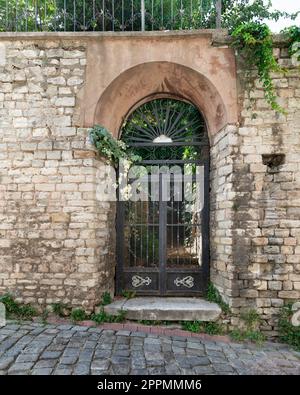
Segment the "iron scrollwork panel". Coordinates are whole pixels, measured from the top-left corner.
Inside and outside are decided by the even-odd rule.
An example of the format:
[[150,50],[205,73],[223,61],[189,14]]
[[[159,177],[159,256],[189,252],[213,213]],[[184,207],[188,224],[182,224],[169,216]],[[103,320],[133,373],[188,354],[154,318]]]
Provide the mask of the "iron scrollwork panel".
[[167,272],[167,291],[169,292],[178,293],[201,292],[202,288],[202,277],[200,271],[196,272],[191,272],[191,273],[183,271],[184,272]]
[[142,272],[136,271],[138,272],[124,272],[124,281],[123,288],[129,290],[127,289],[133,290],[138,293],[142,291],[143,292],[147,291],[152,293],[158,292],[159,288],[158,276],[159,276],[158,272]]

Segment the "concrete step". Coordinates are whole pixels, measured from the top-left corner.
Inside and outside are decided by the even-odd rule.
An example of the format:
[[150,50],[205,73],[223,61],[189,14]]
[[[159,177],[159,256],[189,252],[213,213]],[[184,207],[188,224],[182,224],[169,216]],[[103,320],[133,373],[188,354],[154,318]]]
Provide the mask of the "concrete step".
[[146,320],[169,321],[192,321],[196,320],[201,321],[216,321],[221,313],[221,309],[217,304],[209,302],[201,298],[181,297],[137,297],[130,299],[119,299],[104,307],[105,312],[116,316],[121,309],[127,311],[126,318],[132,320]]

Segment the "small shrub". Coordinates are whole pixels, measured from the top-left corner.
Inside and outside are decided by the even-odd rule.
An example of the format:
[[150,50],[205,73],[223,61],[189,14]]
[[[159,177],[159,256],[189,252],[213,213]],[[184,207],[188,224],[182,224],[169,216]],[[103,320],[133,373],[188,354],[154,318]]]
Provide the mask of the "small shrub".
[[223,333],[222,326],[219,324],[215,322],[204,322],[203,325],[205,334],[206,333],[212,335],[219,335]]
[[230,332],[230,337],[235,341],[242,342],[240,341],[245,341],[247,340],[258,344],[262,344],[266,339],[265,335],[259,331],[252,330],[248,330],[244,331],[239,329],[234,330]]
[[56,302],[58,303],[54,303],[51,305],[52,307],[53,312],[60,317],[65,317],[70,315],[71,308],[67,306],[67,305],[60,302]]
[[106,322],[111,322],[107,313],[102,309],[101,309],[99,313],[91,315],[91,319],[94,321],[99,324]]
[[232,340],[240,342],[240,341],[244,341],[246,337],[245,336],[245,332],[238,329],[235,329],[230,332],[230,336],[232,339]]
[[109,292],[105,292],[102,294],[102,298],[101,305],[104,306],[112,303],[112,299],[110,294]]
[[200,333],[201,331],[201,322],[199,321],[183,321],[182,324],[182,328],[185,330],[195,333]]
[[248,330],[252,330],[256,328],[259,324],[261,321],[261,319],[259,315],[255,309],[250,309],[250,310],[241,314],[241,318],[245,323],[246,327]]
[[124,321],[126,317],[126,313],[128,313],[124,310],[120,310],[116,316],[114,316],[105,312],[103,308],[97,314],[93,314],[91,317],[92,320],[99,324],[106,322],[111,323],[119,323]]
[[245,323],[245,329],[236,329],[230,332],[231,338],[236,341],[243,341],[247,340],[258,344],[262,344],[266,339],[265,335],[259,331],[258,327],[261,321],[261,319],[259,315],[255,309],[251,309],[242,313],[240,317]]
[[72,310],[71,315],[70,315],[72,320],[75,321],[82,321],[86,319],[87,317],[87,316],[84,310],[80,308],[79,308]]
[[182,324],[182,328],[185,330],[195,333],[206,333],[212,335],[218,335],[223,333],[223,330],[221,325],[215,322],[211,322],[193,321],[183,321]]
[[114,317],[114,321],[112,322],[118,322],[116,323],[124,322],[126,318],[127,311],[125,310],[120,310],[118,313],[118,315]]
[[33,307],[30,305],[21,305],[20,307],[19,305],[19,310],[17,315],[19,319],[27,320],[32,318],[33,317],[38,315],[37,310]]
[[258,330],[256,331],[246,331],[246,339],[250,341],[258,344],[262,344],[266,339],[265,335],[261,332]]
[[10,294],[6,294],[0,297],[0,303],[1,301],[4,305],[6,309],[6,313],[8,317],[8,319],[11,315],[18,314],[19,309],[19,305]]
[[225,314],[229,314],[230,313],[230,309],[228,305],[223,300],[219,292],[216,288],[212,283],[209,283],[207,290],[206,297],[207,300],[211,302],[217,303]]
[[6,294],[1,297],[0,298],[0,302],[1,302],[5,305],[7,317],[10,318],[22,319],[26,320],[27,319],[31,319],[32,317],[37,315],[37,310],[29,304],[21,304],[14,300],[13,296],[9,294]]
[[292,325],[291,320],[291,318],[294,312],[292,311],[292,307],[293,303],[289,303],[281,309],[279,320],[279,330],[280,340],[286,343],[294,348],[298,351],[300,351],[300,327],[296,327]]

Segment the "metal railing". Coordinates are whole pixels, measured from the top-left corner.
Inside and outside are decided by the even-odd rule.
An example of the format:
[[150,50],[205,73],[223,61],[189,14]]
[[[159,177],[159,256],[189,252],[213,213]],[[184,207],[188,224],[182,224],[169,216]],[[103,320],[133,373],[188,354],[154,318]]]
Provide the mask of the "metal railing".
[[222,0],[216,0],[0,0],[0,31],[28,32],[33,31],[121,31],[168,30],[211,28],[221,28],[221,16]]

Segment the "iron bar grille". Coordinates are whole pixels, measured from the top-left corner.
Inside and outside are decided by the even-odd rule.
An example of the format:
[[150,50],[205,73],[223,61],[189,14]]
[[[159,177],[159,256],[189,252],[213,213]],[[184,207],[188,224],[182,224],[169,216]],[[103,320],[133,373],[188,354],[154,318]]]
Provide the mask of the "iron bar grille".
[[220,27],[221,15],[221,0],[0,0],[0,31],[15,32],[66,31],[138,31],[145,30],[149,31],[170,30],[182,30]]

